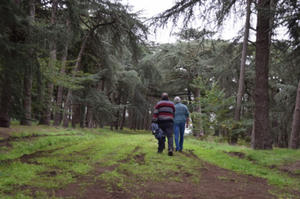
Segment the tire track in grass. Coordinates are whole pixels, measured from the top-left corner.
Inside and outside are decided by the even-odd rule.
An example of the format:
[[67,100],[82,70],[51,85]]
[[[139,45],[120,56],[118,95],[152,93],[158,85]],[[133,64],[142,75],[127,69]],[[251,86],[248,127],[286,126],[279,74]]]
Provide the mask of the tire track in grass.
[[[240,198],[247,198],[247,194],[251,195],[251,198],[277,198],[277,196],[284,196],[284,198],[294,198],[292,199],[300,198],[300,193],[296,191],[283,189],[273,185],[269,185],[267,179],[249,175],[240,174],[230,170],[222,168],[207,162],[201,159],[193,152],[195,150],[187,150],[187,152],[182,152],[182,155],[192,158],[202,163],[204,167],[200,169],[202,182],[200,180],[200,184],[205,184],[205,190],[208,189],[209,191],[209,187],[218,187],[222,190],[226,189],[229,190],[234,190],[234,195],[231,196],[230,193],[223,193],[224,198]],[[217,190],[210,190],[214,192],[220,192]],[[224,183],[226,183],[226,188],[221,188],[225,186]],[[239,156],[241,154],[236,154]],[[218,197],[222,198],[221,196]],[[228,194],[228,196],[225,195]]]

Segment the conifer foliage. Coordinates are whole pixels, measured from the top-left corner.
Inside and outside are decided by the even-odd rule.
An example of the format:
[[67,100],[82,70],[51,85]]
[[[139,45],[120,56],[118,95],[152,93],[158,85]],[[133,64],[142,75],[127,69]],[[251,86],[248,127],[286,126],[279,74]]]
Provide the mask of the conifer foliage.
[[[177,0],[172,7],[152,18],[151,24],[157,28],[165,26],[172,21],[173,25],[184,24],[176,34],[178,40],[174,43],[164,44],[151,43],[147,39],[149,24],[144,23],[142,18],[121,1],[95,0],[0,0],[0,127],[10,127],[12,121],[18,121],[22,125],[38,124],[71,127],[91,128],[108,126],[112,129],[149,129],[153,107],[162,92],[168,92],[170,97],[180,96],[191,110],[194,136],[219,136],[233,145],[242,140],[252,144],[253,149],[271,149],[275,147],[289,147],[295,149],[300,148],[299,115],[300,39],[300,6],[297,0],[286,1],[280,0],[247,0],[243,1],[229,0]],[[245,27],[231,40],[216,39],[230,16],[244,19]],[[289,39],[284,40],[276,38],[277,28],[282,26],[286,28]],[[256,16],[257,26],[253,27],[253,20]],[[254,35],[256,41],[250,41]]]

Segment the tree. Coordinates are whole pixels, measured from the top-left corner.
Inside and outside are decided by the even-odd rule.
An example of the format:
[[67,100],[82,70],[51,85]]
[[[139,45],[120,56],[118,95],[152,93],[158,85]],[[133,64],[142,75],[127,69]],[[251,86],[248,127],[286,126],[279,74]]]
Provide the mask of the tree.
[[[238,88],[236,102],[235,112],[234,116],[234,120],[239,121],[240,121],[240,116],[242,101],[244,93],[245,75],[245,68],[247,55],[247,51],[249,34],[250,25],[251,5],[251,0],[247,0],[246,14],[246,18],[245,27],[243,44],[242,49],[242,54],[240,68],[240,74],[238,84]],[[234,136],[232,136],[231,143],[232,144],[236,144],[238,140],[237,134]]]
[[295,107],[293,118],[292,129],[291,135],[290,137],[289,148],[296,149],[300,147],[300,80],[299,82],[297,92],[296,102]]
[[[23,100],[23,104],[24,114],[21,119],[21,124],[30,126],[31,125],[32,115],[31,117],[32,109],[32,91],[33,71],[33,66],[35,63],[35,53],[33,49],[31,49],[30,52],[30,57],[31,57],[25,68],[24,81]],[[30,31],[30,35],[33,35],[33,27],[32,27],[35,21],[35,2],[34,0],[30,0],[28,4],[29,4],[29,13],[30,19],[29,17],[29,22],[31,26]],[[32,36],[29,36],[29,43],[33,45],[33,40]]]
[[257,23],[256,46],[256,52],[255,59],[256,63],[255,68],[256,73],[255,84],[255,90],[254,99],[255,103],[254,118],[254,122],[252,136],[252,147],[255,149],[272,149],[272,140],[270,135],[269,122],[269,94],[268,83],[269,65],[270,43],[270,30],[271,32],[270,21],[271,14],[270,7],[270,0],[259,0],[258,3]]
[[245,27],[243,45],[242,50],[242,54],[240,68],[240,74],[238,86],[237,98],[236,103],[235,114],[234,119],[238,121],[240,120],[240,113],[241,109],[242,99],[244,92],[245,71],[245,67],[247,55],[248,40],[249,36],[250,23],[251,5],[251,0],[247,0],[246,17]]
[[15,88],[14,82],[16,82],[16,74],[18,74],[23,65],[24,61],[26,61],[26,39],[28,35],[28,23],[26,19],[26,15],[23,11],[19,2],[17,1],[4,0],[0,2],[0,32],[1,36],[0,47],[0,56],[1,78],[1,95],[0,111],[0,127],[10,127],[11,110],[14,100],[13,102],[12,94],[16,87]]
[[[42,114],[40,119],[39,124],[50,125],[51,115],[51,109],[53,90],[54,86],[52,81],[48,81],[43,103],[43,107]],[[49,39],[49,51],[50,49],[48,66],[50,69],[55,67],[57,57],[56,56],[57,52],[56,39],[54,35],[50,35],[52,36]],[[57,24],[57,14],[58,4],[58,0],[52,0],[51,9],[51,21],[50,23],[52,28],[54,29]]]

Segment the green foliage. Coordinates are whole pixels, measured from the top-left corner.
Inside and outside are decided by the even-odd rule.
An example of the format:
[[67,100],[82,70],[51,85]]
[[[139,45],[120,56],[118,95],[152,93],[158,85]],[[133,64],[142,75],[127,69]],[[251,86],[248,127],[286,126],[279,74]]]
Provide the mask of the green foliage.
[[[71,74],[65,74],[60,72],[61,64],[63,64],[59,61],[56,61],[55,67],[53,68],[49,68],[48,65],[49,59],[45,59],[39,58],[41,59],[38,59],[40,67],[42,74],[47,80],[51,82],[55,85],[58,86],[63,86],[64,88],[68,88],[74,90],[76,90],[84,88],[84,83],[97,81],[96,80],[96,75],[91,74],[82,72],[82,71],[75,72]],[[74,64],[75,61],[70,61],[67,63]],[[70,67],[71,69],[74,67]]]
[[226,97],[224,91],[220,89],[220,88],[216,82],[205,81],[203,78],[198,77],[198,78],[194,80],[190,87],[192,87],[200,89],[201,96],[195,99],[193,103],[193,107],[197,106],[201,106],[201,113],[196,112],[192,112],[193,118],[197,119],[201,118],[202,125],[205,132],[208,133],[212,130],[215,131],[221,128],[228,131],[232,131],[232,121],[230,118],[234,101],[233,97]]

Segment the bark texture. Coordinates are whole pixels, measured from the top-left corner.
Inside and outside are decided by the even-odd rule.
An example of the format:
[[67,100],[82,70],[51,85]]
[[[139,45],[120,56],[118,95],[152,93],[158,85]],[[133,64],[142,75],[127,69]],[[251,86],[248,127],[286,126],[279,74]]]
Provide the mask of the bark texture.
[[254,116],[254,120],[252,140],[252,147],[255,149],[272,149],[272,140],[270,135],[269,122],[269,107],[268,84],[269,60],[270,48],[269,44],[270,30],[270,0],[259,0],[258,3],[257,26],[256,45],[256,58],[255,56],[256,64],[255,69],[256,73],[255,82],[255,90],[254,99],[255,105]]
[[1,96],[0,113],[0,127],[10,128],[10,118],[9,113],[11,101],[11,89],[10,84],[11,86],[11,81],[9,77],[10,76],[5,75],[5,79],[3,83],[3,85],[7,85],[5,86],[3,86],[1,90]]
[[[31,114],[32,94],[32,87],[33,75],[34,55],[34,50],[32,50],[30,51],[31,61],[29,62],[30,64],[25,68],[24,81],[24,86],[23,95],[24,99],[23,100],[23,104],[24,114],[22,119],[20,123],[22,124],[20,125],[25,125],[30,126],[32,118],[31,119]],[[35,2],[34,0],[30,0],[29,3],[30,11],[30,24],[31,22],[32,26],[35,21]]]
[[293,118],[292,129],[291,135],[290,137],[289,148],[296,149],[298,149],[300,146],[300,80],[299,82],[297,92],[296,102],[295,107]]
[[[62,110],[63,92],[63,88],[62,86],[58,86],[57,94],[56,109],[54,117],[54,126],[59,126],[61,122],[62,118]],[[68,52],[68,41],[65,46],[65,47],[62,59],[62,64],[60,72],[61,74],[65,74],[66,60],[67,60]]]
[[[44,98],[44,105],[41,118],[39,124],[50,125],[51,115],[51,109],[53,90],[54,86],[52,82],[48,81],[46,91]],[[57,54],[56,43],[55,38],[51,38],[50,41],[49,45],[50,49],[50,56],[48,66],[50,68],[54,68],[56,61],[56,52]],[[56,16],[58,4],[58,2],[57,0],[53,0],[52,2],[51,21],[51,25],[54,26],[55,26],[56,22]]]
[[[193,118],[193,123],[195,126],[193,130],[193,134],[198,137],[204,135],[202,124],[201,117],[201,112],[202,112],[200,103],[199,101],[199,105],[198,103],[195,110],[197,112],[198,116]],[[194,95],[195,99],[199,99],[200,97],[200,89],[198,88],[196,88],[194,92]]]
[[250,25],[250,19],[251,9],[250,11],[251,5],[251,0],[247,0],[246,17],[245,28],[243,44],[241,61],[240,68],[240,74],[238,87],[237,100],[236,104],[234,120],[239,121],[240,119],[240,115],[241,109],[242,99],[244,92],[245,66],[247,55],[248,42]]

